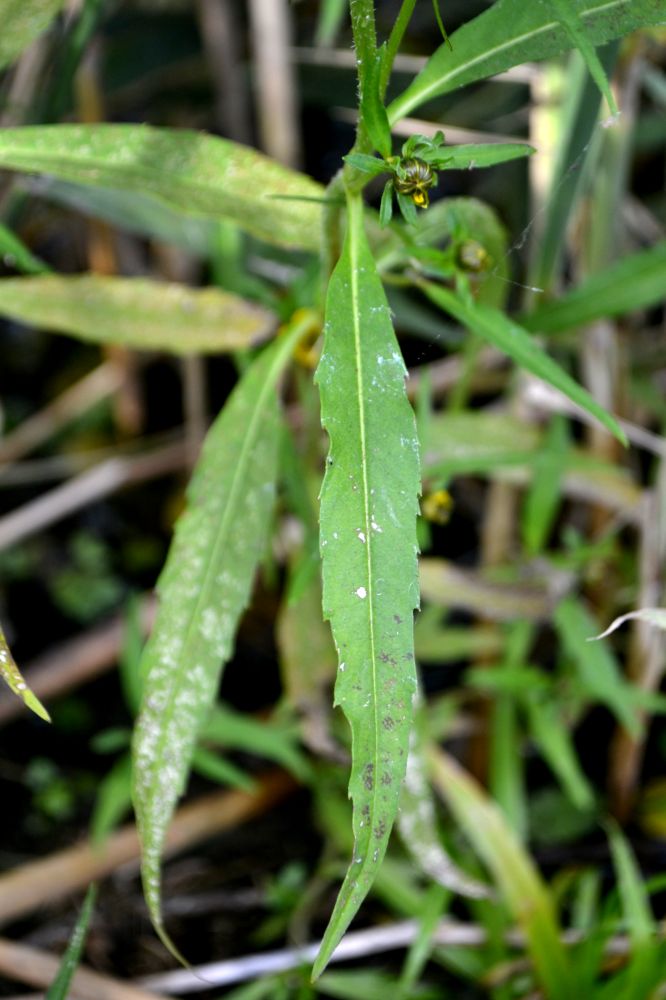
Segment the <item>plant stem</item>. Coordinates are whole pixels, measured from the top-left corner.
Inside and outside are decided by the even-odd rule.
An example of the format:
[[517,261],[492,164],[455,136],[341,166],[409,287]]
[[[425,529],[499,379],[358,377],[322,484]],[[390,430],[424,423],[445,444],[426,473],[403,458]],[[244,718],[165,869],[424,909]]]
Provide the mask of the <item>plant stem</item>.
[[350,11],[359,80],[362,89],[364,74],[364,67],[370,67],[375,59],[377,48],[374,4],[374,0],[350,0]]
[[416,0],[403,0],[402,5],[390,34],[387,45],[387,53],[380,78],[380,98],[384,98],[393,63],[400,46],[415,7]]

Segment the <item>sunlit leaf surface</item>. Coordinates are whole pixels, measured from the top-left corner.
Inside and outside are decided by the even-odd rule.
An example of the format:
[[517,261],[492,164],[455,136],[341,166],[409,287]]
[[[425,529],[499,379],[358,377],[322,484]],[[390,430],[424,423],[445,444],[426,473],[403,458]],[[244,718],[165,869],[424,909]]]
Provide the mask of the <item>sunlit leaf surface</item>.
[[92,275],[70,276],[51,276],[0,279],[0,312],[17,320],[75,336],[87,341],[120,344],[136,349],[169,351],[177,354],[222,352],[251,346],[267,338],[275,328],[276,320],[268,311],[233,294],[214,288],[200,290],[173,283]]
[[252,149],[230,141],[189,130],[163,129],[142,125],[35,125],[0,132],[0,166],[19,171],[50,174],[62,180],[99,187],[117,188],[154,196],[176,211],[228,221],[264,240],[283,246],[316,250],[319,246],[320,204],[302,199],[321,199],[324,190],[309,178],[283,166]]

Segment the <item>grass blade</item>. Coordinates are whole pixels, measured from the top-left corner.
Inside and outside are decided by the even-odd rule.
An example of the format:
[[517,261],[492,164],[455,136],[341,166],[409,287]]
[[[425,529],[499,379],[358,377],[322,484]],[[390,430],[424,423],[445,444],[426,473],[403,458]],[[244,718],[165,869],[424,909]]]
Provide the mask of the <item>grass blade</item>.
[[188,507],[178,522],[169,555],[158,584],[160,603],[157,620],[141,662],[144,683],[143,702],[133,741],[134,781],[133,795],[143,853],[142,868],[145,895],[153,923],[166,946],[176,953],[163,927],[160,906],[160,858],[165,835],[177,799],[183,789],[197,736],[216,692],[221,667],[230,657],[238,620],[248,601],[255,571],[264,550],[273,503],[280,434],[276,384],[299,338],[312,326],[311,314],[305,314],[249,368],[210,430],[188,491]]
[[555,301],[545,304],[521,320],[526,329],[548,334],[567,332],[601,318],[607,318],[660,303],[664,298],[666,263],[666,240],[651,248],[626,257],[585,281],[582,285]]
[[70,984],[80,960],[97,893],[97,888],[96,884],[90,884],[81,911],[55,979],[46,992],[45,1000],[66,1000],[70,995]]
[[625,434],[614,418],[580,385],[570,376],[545,352],[528,332],[499,311],[471,300],[464,301],[449,289],[422,281],[421,286],[431,300],[485,340],[502,350],[519,365],[565,394],[575,403],[591,414],[623,444],[627,443]]
[[573,5],[570,0],[550,0],[560,22],[567,32],[573,45],[579,50],[585,62],[592,77],[606,100],[612,114],[617,114],[618,109],[606,74],[597,54],[586,33],[586,29]]
[[215,353],[246,348],[266,339],[276,327],[276,320],[270,312],[233,294],[214,288],[200,290],[173,283],[92,275],[70,276],[52,276],[0,279],[0,313],[17,320],[75,336],[87,341],[120,344],[135,349],[169,351],[176,354]]
[[[389,120],[393,124],[427,101],[470,83],[507,70],[524,62],[542,60],[566,51],[572,47],[571,37],[546,3],[525,3],[521,0],[500,0],[493,6],[465,24],[451,36],[452,52],[445,44],[441,45],[412,83],[388,108]],[[644,26],[660,24],[664,19],[663,0],[579,0],[577,6],[579,18],[590,44],[597,46]]]
[[522,928],[537,975],[549,1000],[567,1000],[576,995],[575,982],[562,944],[552,901],[547,889],[527,853],[509,827],[502,813],[452,758],[442,752],[432,752],[430,758],[434,783],[478,853],[493,874],[511,912]]
[[316,978],[321,972],[371,886],[384,855],[396,813],[407,760],[415,682],[413,647],[413,610],[418,604],[416,520],[420,475],[415,419],[405,395],[405,369],[392,328],[389,309],[363,228],[363,207],[359,196],[349,198],[348,229],[342,256],[329,284],[324,352],[317,372],[323,421],[330,438],[330,452],[322,491],[320,521],[325,615],[330,620],[340,662],[334,697],[347,716],[352,730],[353,754],[349,791],[353,802],[354,854],[312,972]]
[[14,660],[6,640],[1,625],[0,627],[0,676],[9,687],[12,692],[20,697],[28,708],[45,721],[51,721],[49,714],[40,701],[28,687]]
[[0,134],[0,167],[32,173],[45,173],[67,181],[95,187],[120,189],[151,195],[178,212],[232,222],[261,239],[282,246],[318,250],[321,206],[308,198],[321,199],[324,190],[317,183],[247,147],[216,137],[189,130],[163,129],[143,125],[105,124],[34,126],[3,130]]

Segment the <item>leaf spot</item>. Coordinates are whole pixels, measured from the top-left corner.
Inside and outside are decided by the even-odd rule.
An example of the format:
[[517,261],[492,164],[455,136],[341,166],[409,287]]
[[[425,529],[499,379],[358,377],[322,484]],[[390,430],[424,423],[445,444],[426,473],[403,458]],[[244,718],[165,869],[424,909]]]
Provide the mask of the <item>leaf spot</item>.
[[360,585],[355,592],[357,597],[361,599],[365,599],[367,596],[367,592],[365,588],[361,586]]
[[374,787],[374,763],[367,763],[363,772],[363,785],[367,791],[372,791]]

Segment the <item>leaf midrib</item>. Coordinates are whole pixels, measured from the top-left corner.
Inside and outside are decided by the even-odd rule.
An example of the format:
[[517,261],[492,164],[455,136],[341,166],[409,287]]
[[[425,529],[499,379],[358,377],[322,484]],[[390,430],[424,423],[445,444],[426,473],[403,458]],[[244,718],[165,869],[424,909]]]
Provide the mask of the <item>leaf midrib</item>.
[[[360,309],[358,242],[359,228],[363,226],[362,203],[359,196],[355,196],[354,200],[350,199],[350,253],[352,309],[359,423],[359,438],[361,453],[361,466],[363,489],[363,509],[366,546],[366,565],[368,588],[368,617],[371,660],[372,705],[374,729],[373,777],[372,810],[369,826],[372,830],[377,809],[377,792],[379,777],[376,766],[379,756],[379,740],[377,703],[376,645],[374,604],[374,591],[372,557],[373,534],[369,506],[368,463],[366,432],[366,407],[364,391],[363,364],[360,325],[359,321]],[[365,869],[368,859],[367,853],[360,868]]]
[[[441,87],[443,82],[450,82],[474,66],[487,61],[495,55],[518,45],[527,40],[562,26],[558,20],[554,20],[520,36],[516,36],[490,49],[486,50],[478,56],[451,71],[448,75],[438,77],[436,81],[410,96],[407,90],[407,99],[402,102],[399,96],[387,110],[390,125],[394,124],[404,115],[408,113],[420,103],[427,101],[434,92],[441,94]],[[597,15],[605,10],[625,5],[629,0],[612,0],[580,14],[582,21],[592,15]]]

